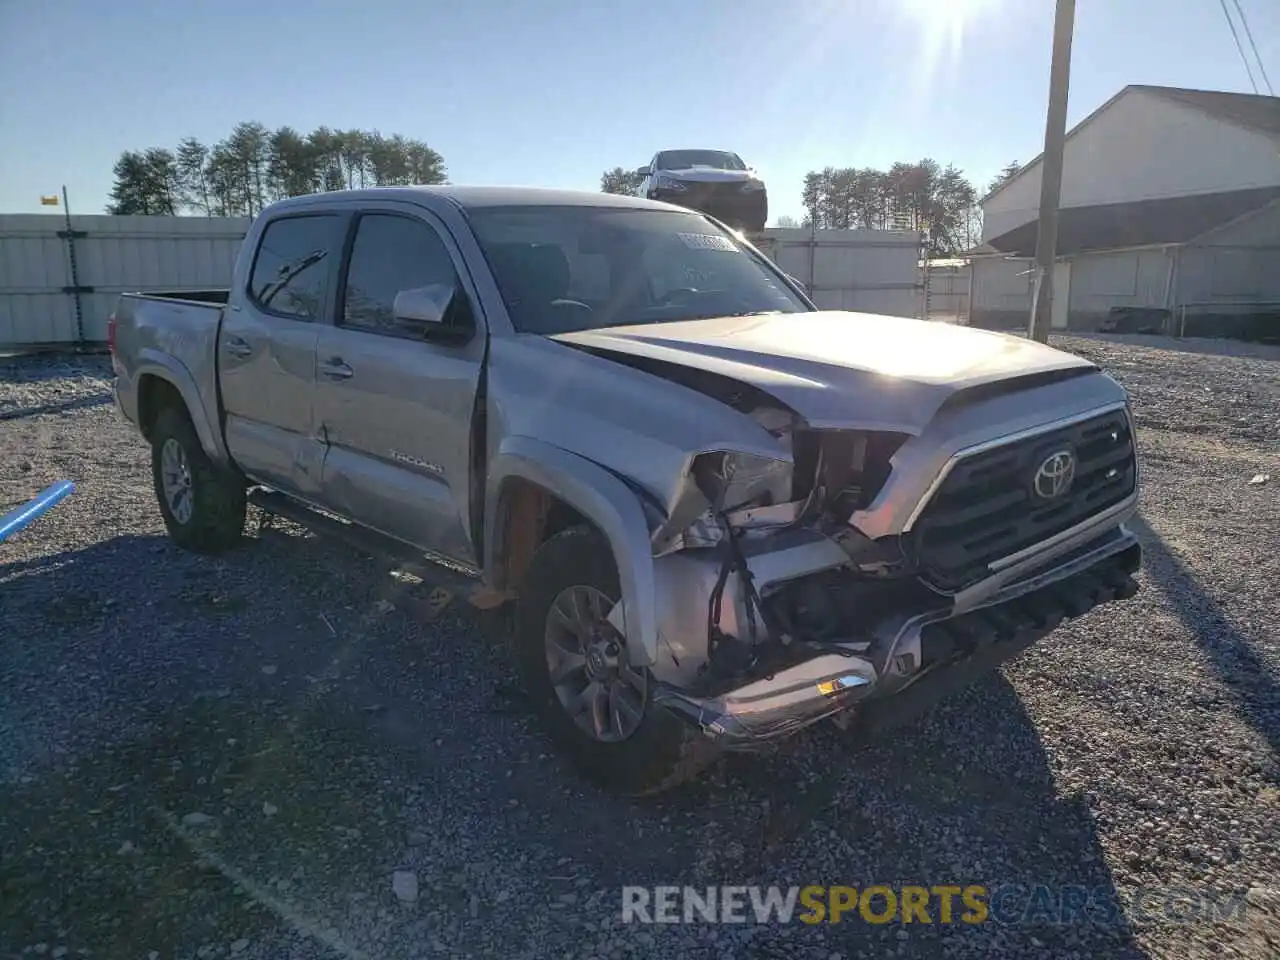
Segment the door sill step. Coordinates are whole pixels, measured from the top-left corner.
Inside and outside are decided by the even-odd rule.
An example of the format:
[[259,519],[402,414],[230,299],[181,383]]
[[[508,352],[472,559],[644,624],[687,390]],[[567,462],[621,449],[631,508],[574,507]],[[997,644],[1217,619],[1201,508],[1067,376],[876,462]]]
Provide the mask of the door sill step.
[[264,488],[255,488],[248,493],[248,501],[268,514],[282,517],[302,525],[315,534],[338,539],[357,550],[387,562],[392,570],[409,574],[419,579],[430,588],[424,613],[433,620],[455,599],[461,599],[480,609],[492,609],[511,599],[486,587],[478,576],[470,573],[453,561],[438,561],[400,541],[312,508],[284,494]]

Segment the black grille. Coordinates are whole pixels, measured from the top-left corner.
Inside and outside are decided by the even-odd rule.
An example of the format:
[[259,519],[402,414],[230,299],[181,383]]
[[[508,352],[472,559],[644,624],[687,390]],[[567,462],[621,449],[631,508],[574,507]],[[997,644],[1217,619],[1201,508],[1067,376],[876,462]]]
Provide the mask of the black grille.
[[[928,580],[941,589],[958,590],[983,576],[989,563],[1047,539],[1126,499],[1135,489],[1136,465],[1130,422],[1122,409],[1050,432],[1020,440],[961,459],[953,467],[916,522],[911,536],[916,560]],[[1046,498],[1034,491],[1034,478],[1041,464],[1055,453],[1067,450],[1075,456],[1075,474],[1069,488],[1059,496]]]
[[742,190],[740,183],[726,182],[728,183],[686,183],[686,190],[682,193],[673,195],[672,199],[679,204],[699,210],[707,209],[715,211],[734,209],[746,203],[752,198]]
[[707,182],[683,181],[686,194],[695,199],[725,199],[742,195],[742,184],[738,182]]

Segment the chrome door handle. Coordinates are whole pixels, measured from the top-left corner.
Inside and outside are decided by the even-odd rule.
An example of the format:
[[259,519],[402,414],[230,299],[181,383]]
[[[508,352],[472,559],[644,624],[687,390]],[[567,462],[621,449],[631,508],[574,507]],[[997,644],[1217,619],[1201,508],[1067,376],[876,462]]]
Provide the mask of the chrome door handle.
[[339,357],[334,357],[321,364],[321,371],[322,375],[329,379],[336,380],[343,380],[351,378],[355,371]]
[[252,346],[245,339],[235,336],[230,336],[224,342],[224,350],[228,353],[239,358],[246,358],[252,354],[253,350]]

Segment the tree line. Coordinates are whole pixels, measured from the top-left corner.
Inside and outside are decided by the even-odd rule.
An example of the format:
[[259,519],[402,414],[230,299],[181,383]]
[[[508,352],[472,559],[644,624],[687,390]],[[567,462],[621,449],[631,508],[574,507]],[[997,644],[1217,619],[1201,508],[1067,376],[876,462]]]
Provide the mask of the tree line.
[[[447,179],[443,157],[423,141],[372,131],[334,129],[322,126],[305,135],[288,126],[272,130],[258,122],[242,122],[224,139],[210,145],[188,136],[172,150],[160,147],[122,153],[112,169],[115,178],[107,211],[113,214],[172,215],[191,213],[213,216],[253,216],[272,201],[292,196],[369,186],[442,183]],[[914,163],[898,162],[888,168],[828,167],[805,174],[802,190],[804,220],[798,224],[790,217],[777,218],[778,225],[841,229],[849,228],[907,229],[925,232],[932,257],[964,252],[979,242],[981,223],[977,188],[956,168],[927,158]],[[601,173],[601,191],[632,195],[642,182],[635,170],[616,167]],[[988,193],[1018,172],[1018,164],[1008,164],[987,186]]]
[[226,138],[210,146],[193,137],[184,138],[173,150],[160,147],[122,153],[116,162],[107,213],[119,215],[172,215],[194,213],[209,216],[253,216],[271,202],[287,197],[359,187],[440,183],[447,179],[443,157],[424,142],[399,135],[385,136],[378,131],[340,130],[322,126],[305,135],[288,126],[272,130],[257,121],[239,123]]
[[937,161],[927,158],[915,163],[897,162],[885,170],[870,168],[827,168],[807,173],[801,190],[807,225],[835,229],[865,228],[886,229],[906,229],[926,233],[930,256],[943,256],[969,248],[981,237],[976,187],[953,165],[941,166]]
[[[978,245],[981,235],[981,215],[978,190],[954,165],[943,166],[929,158],[913,163],[899,162],[884,170],[868,167],[829,167],[807,173],[803,181],[802,198],[805,215],[801,224],[786,216],[777,219],[778,226],[801,226],[822,229],[907,229],[926,233],[931,257],[954,255]],[[601,175],[601,191],[610,193],[633,194],[642,180],[632,171],[617,166]],[[1017,174],[1020,165],[1011,162],[987,185],[987,194]]]

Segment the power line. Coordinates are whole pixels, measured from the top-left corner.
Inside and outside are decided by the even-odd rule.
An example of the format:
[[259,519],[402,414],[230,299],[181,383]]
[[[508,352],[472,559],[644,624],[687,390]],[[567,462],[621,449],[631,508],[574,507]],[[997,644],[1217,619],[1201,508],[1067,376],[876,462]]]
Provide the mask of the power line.
[[1265,66],[1260,56],[1244,11],[1241,4],[1241,0],[1233,0],[1247,39],[1265,86],[1270,95],[1274,96],[1274,91],[1266,71]]
[[1228,24],[1239,54],[1255,94],[1259,93],[1259,89],[1234,23],[1231,17],[1225,0],[1220,0],[1221,7]]

